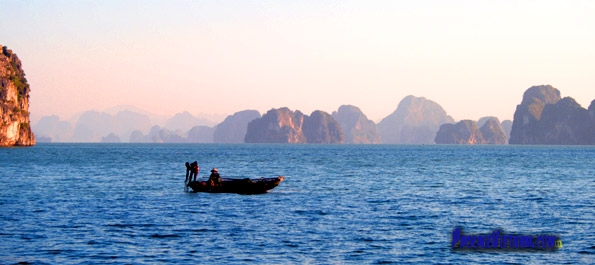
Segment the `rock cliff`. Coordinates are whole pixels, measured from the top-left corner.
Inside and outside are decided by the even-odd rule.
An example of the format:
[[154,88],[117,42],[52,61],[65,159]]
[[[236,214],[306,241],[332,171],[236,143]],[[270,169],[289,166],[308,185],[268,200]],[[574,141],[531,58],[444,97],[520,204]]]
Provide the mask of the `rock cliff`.
[[[494,117],[488,117],[480,126],[479,130],[482,135],[484,140],[483,144],[507,144],[507,136],[505,132],[498,119]],[[479,126],[479,121],[478,124]]]
[[536,144],[540,142],[536,133],[540,130],[538,122],[541,118],[542,112],[546,104],[556,104],[560,99],[560,91],[550,85],[543,85],[541,86],[534,86],[525,91],[521,104],[517,106],[514,116],[512,128],[509,143],[512,144]]
[[286,107],[284,108],[270,110],[260,118],[252,121],[248,124],[247,131],[245,138],[245,143],[305,143],[306,139],[302,130],[302,126],[304,121],[304,115],[299,111],[292,111]]
[[[499,121],[496,117],[484,117],[477,122],[469,120],[464,120],[454,124],[443,124],[437,133],[435,140],[437,144],[507,144],[507,137]],[[479,130],[477,126],[481,126]]]
[[315,111],[309,116],[305,116],[303,127],[304,136],[306,137],[307,143],[334,144],[340,144],[344,142],[344,136],[340,124],[329,114],[325,112],[321,111]]
[[588,110],[583,108],[573,99],[569,97],[560,98],[560,91],[548,85],[546,86],[535,86],[528,89],[525,93],[521,104],[517,106],[514,116],[514,119],[509,144],[538,144],[561,145],[580,145],[595,144],[595,130],[595,121],[593,118],[593,102]]
[[432,144],[441,125],[447,123],[454,123],[452,117],[448,116],[442,107],[438,104],[422,97],[406,96],[399,104],[396,110],[391,114],[382,120],[378,125],[378,130],[381,136],[382,143],[393,144]]
[[261,117],[260,113],[255,110],[246,110],[237,112],[232,115],[228,116],[224,121],[217,125],[213,137],[214,143],[244,143],[245,138],[247,131],[248,124],[252,121]]
[[2,49],[0,56],[0,115],[1,119],[0,126],[0,146],[30,146],[35,145],[35,138],[31,128],[29,114],[29,99],[30,87],[26,80],[20,59],[10,50],[6,47],[1,45]]
[[569,97],[564,97],[555,104],[549,104],[544,107],[541,118],[538,124],[540,128],[535,138],[540,144],[580,145],[585,144],[590,144],[589,139],[595,132],[589,130],[590,123],[588,118],[589,116],[588,111],[580,106],[575,100]]
[[436,135],[435,139],[435,143],[440,144],[481,144],[485,143],[485,141],[482,134],[478,128],[476,122],[471,120],[463,120],[455,124],[445,124],[441,125],[439,130]]
[[365,116],[359,108],[349,105],[343,105],[336,111],[332,113],[333,118],[340,123],[344,136],[344,143],[349,144],[378,144],[382,142],[376,124]]
[[247,143],[342,143],[344,139],[340,125],[330,114],[320,111],[315,111],[309,116],[303,114],[299,111],[292,111],[287,108],[282,108],[278,109],[272,109],[260,118],[251,121],[248,125],[245,141]]

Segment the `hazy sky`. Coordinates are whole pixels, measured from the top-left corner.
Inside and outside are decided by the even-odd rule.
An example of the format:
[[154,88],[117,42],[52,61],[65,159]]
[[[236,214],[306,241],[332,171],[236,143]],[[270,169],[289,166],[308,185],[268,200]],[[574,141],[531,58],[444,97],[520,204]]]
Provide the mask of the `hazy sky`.
[[550,84],[561,90],[563,96],[572,96],[586,109],[595,96],[595,1],[507,1],[454,0],[418,1],[89,1],[35,1],[3,0],[0,9],[0,43],[15,51],[21,59],[32,90],[30,108],[33,119],[54,114],[66,119],[78,112],[90,109],[101,110],[119,105],[132,105],[155,113],[172,115],[186,110],[193,114],[206,113],[230,114],[245,109],[255,109],[264,112],[272,108],[285,107],[308,114],[316,108],[330,113],[343,104],[357,105],[370,119],[377,121],[393,112],[406,95],[422,96],[437,102],[456,120],[495,116],[501,119],[511,119],[524,91],[532,85]]

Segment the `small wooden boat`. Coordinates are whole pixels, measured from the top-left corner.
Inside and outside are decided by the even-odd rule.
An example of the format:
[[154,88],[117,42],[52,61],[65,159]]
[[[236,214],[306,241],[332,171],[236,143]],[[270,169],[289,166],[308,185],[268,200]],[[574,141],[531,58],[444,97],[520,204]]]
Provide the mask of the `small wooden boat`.
[[224,193],[251,194],[260,194],[265,193],[279,185],[280,182],[284,180],[283,175],[275,178],[267,178],[253,179],[247,178],[241,179],[221,178],[220,184],[211,186],[209,181],[192,181],[187,185],[195,192]]

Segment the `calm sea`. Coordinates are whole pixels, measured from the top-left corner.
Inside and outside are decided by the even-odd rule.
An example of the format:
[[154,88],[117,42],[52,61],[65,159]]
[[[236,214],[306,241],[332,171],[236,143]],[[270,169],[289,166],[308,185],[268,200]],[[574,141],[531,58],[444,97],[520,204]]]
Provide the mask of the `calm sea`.
[[[0,148],[0,264],[92,264],[101,263],[124,264],[367,264],[434,263],[582,264],[595,263],[595,147],[525,146],[480,146],[316,145],[129,144],[40,144],[30,148]],[[183,187],[185,171],[184,162],[195,160],[202,166],[199,176],[206,177],[210,168],[217,167],[224,177],[266,177],[285,176],[285,181],[267,194],[253,195],[185,193]],[[451,251],[451,233],[457,226],[467,234],[488,234],[497,229],[510,234],[537,235],[547,234],[558,235],[564,246],[555,251]]]

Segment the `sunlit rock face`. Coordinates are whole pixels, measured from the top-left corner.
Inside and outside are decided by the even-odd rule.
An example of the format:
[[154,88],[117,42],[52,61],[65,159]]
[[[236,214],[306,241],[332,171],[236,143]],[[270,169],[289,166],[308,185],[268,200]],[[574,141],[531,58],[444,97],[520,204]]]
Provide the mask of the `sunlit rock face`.
[[304,121],[304,115],[299,111],[292,111],[288,108],[282,108],[278,109],[272,109],[270,110],[260,118],[252,121],[248,125],[247,132],[245,138],[245,143],[305,143],[306,139],[302,129],[302,125]]
[[287,108],[280,108],[270,110],[260,118],[254,120],[249,123],[245,139],[245,143],[343,143],[344,139],[340,124],[328,113],[321,111],[315,111],[309,116],[305,115],[299,111],[292,111]]
[[30,126],[29,111],[29,98],[30,88],[28,84],[19,57],[6,47],[2,45],[2,50],[0,54],[0,115],[1,119],[0,124],[0,146],[30,146],[35,145],[35,138]]

